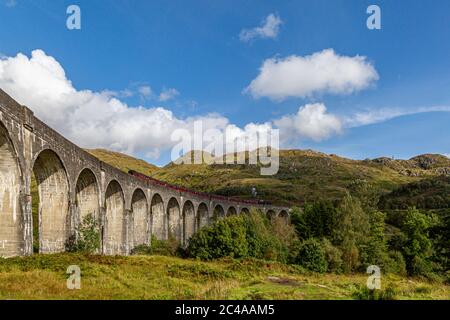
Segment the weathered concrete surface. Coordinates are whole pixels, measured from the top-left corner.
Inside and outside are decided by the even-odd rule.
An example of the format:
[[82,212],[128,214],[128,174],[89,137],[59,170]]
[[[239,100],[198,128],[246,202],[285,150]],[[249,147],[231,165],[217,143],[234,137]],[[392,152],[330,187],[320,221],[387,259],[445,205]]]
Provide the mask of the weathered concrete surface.
[[198,230],[209,223],[208,208],[206,204],[204,203],[200,203],[197,210],[197,230]]
[[106,212],[104,234],[104,253],[111,255],[118,254],[124,254],[127,252],[126,243],[126,224],[125,201],[122,189],[120,185],[117,181],[114,180],[110,182],[106,191],[105,208]]
[[80,174],[77,180],[76,187],[76,192],[75,196],[76,206],[78,210],[78,215],[81,221],[90,214],[95,220],[99,220],[100,208],[100,199],[97,179],[94,174],[90,169],[84,169]]
[[187,245],[189,240],[195,232],[196,230],[195,211],[194,206],[192,202],[188,200],[189,201],[185,201],[183,208],[182,219],[182,241],[183,245]]
[[159,194],[155,193],[152,198],[150,216],[151,214],[151,234],[155,236],[157,239],[161,240],[166,238],[166,227],[167,221],[164,208],[164,203],[162,198]]
[[6,256],[20,255],[24,253],[23,217],[20,208],[20,194],[21,176],[20,169],[18,165],[13,146],[8,137],[7,129],[2,125],[0,125],[0,251]]
[[181,226],[181,216],[180,207],[179,203],[176,198],[172,197],[169,201],[167,205],[167,207],[168,231],[166,238],[172,237],[179,241],[183,240],[182,239]]
[[[19,104],[0,89],[0,256],[7,257],[21,255],[29,255],[33,253],[33,224],[39,227],[39,248],[42,253],[60,252],[65,250],[65,244],[70,236],[75,235],[77,228],[84,217],[90,214],[98,221],[102,237],[102,253],[107,254],[128,254],[134,246],[149,242],[152,235],[159,239],[167,239],[169,233],[185,245],[194,232],[215,219],[223,217],[227,214],[247,214],[252,207],[266,212],[271,209],[275,214],[289,219],[288,209],[260,204],[252,204],[232,199],[200,196],[194,192],[178,190],[163,184],[156,184],[127,174],[97,159],[63,137],[33,115],[31,110]],[[34,222],[32,216],[31,180],[34,175],[38,184],[39,198],[39,218]]]
[[131,233],[133,236],[133,246],[149,243],[149,220],[150,220],[148,208],[148,203],[144,192],[140,189],[136,189],[133,194],[132,201],[132,206],[131,210],[132,216],[131,218],[133,222],[132,224],[133,228],[132,227]]
[[48,149],[41,151],[35,161],[33,169],[38,185],[39,197],[39,244],[40,252],[45,253],[64,251],[66,241],[69,235],[70,222],[69,219],[69,193],[68,178],[63,165],[56,153]]

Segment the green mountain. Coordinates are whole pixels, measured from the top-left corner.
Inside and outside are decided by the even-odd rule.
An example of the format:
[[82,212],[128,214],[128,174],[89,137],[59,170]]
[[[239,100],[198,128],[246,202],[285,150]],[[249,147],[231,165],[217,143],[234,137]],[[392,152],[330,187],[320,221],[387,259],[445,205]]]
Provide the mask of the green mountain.
[[387,194],[382,196],[379,203],[379,208],[390,210],[403,210],[409,207],[414,206],[420,209],[435,209],[450,208],[450,176],[437,176],[439,177],[428,178],[418,181],[399,186],[398,188]]
[[153,174],[155,171],[159,169],[157,166],[147,163],[146,161],[129,156],[122,153],[110,151],[103,149],[86,149],[86,151],[101,160],[123,171],[127,172],[131,169],[138,171],[144,174],[149,175]]
[[[417,156],[408,160],[396,160],[389,158],[383,158],[360,160],[353,160],[341,157],[308,150],[280,150],[280,164],[278,174],[271,176],[261,176],[259,165],[237,164],[176,164],[183,160],[188,160],[197,155],[199,159],[210,160],[212,156],[206,153],[192,152],[162,168],[151,165],[142,160],[138,160],[120,153],[98,150],[87,150],[102,160],[125,171],[132,169],[169,183],[202,191],[247,199],[252,197],[252,187],[257,189],[257,197],[281,205],[298,205],[317,199],[326,199],[333,200],[341,198],[350,187],[356,182],[363,182],[369,184],[378,193],[382,195],[391,194],[391,198],[397,197],[395,191],[402,186],[419,182],[425,179],[431,180],[443,176],[450,176],[450,159],[444,156],[435,154],[426,154]],[[235,154],[236,159],[249,158],[249,153]]]

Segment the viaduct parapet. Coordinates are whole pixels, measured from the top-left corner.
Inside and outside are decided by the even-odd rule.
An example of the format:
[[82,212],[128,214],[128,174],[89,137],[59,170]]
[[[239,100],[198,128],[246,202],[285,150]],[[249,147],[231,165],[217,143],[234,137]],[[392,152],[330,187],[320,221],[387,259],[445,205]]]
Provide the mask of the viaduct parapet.
[[[259,209],[269,216],[280,216],[289,219],[288,209],[269,205],[252,203],[214,196],[207,197],[203,194],[151,182],[142,177],[133,176],[103,162],[69,141],[35,117],[31,110],[19,104],[0,88],[0,256],[7,257],[33,254],[33,230],[38,230],[39,253],[54,253],[64,251],[68,239],[76,234],[77,227],[85,216],[91,213],[99,223],[101,234],[101,253],[109,255],[128,254],[135,246],[149,242],[152,235],[159,239],[167,239],[170,233],[185,246],[193,234],[203,226],[218,218],[228,215],[248,213],[251,208]],[[31,188],[33,174],[37,184],[39,201],[32,201]],[[37,204],[38,215],[33,220],[32,205]]]

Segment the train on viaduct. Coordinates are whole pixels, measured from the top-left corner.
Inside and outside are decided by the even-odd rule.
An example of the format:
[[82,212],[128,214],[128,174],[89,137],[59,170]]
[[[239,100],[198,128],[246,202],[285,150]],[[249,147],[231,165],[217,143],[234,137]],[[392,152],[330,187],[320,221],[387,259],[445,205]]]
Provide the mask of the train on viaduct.
[[[136,172],[126,173],[100,160],[69,141],[36,117],[30,109],[21,105],[0,89],[0,257],[9,257],[33,254],[33,243],[35,237],[39,242],[38,248],[39,253],[55,253],[65,251],[68,239],[74,235],[83,218],[90,214],[97,220],[101,233],[101,253],[107,255],[128,255],[136,245],[148,244],[152,236],[166,240],[171,233],[181,244],[186,245],[190,237],[200,228],[217,218],[233,214],[246,214],[253,207],[271,216],[280,216],[289,220],[289,209],[273,206],[269,204],[210,195],[178,187],[149,178]],[[33,175],[37,184],[39,198],[38,213],[33,220],[31,188]],[[33,230],[38,230],[38,237],[33,236]]]

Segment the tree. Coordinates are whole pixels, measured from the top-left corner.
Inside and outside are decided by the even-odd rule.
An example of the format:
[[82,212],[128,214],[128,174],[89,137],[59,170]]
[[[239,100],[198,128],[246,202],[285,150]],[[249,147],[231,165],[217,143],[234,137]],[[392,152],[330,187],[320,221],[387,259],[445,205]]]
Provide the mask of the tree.
[[300,246],[296,260],[297,264],[309,270],[317,272],[322,273],[326,272],[328,268],[328,262],[327,264],[326,254],[321,242],[315,239],[311,238],[310,239],[303,241]]
[[83,218],[81,223],[77,230],[78,235],[77,239],[75,236],[70,237],[66,244],[67,251],[72,252],[80,252],[90,254],[97,252],[100,247],[100,233],[98,229],[98,224],[92,214],[89,214],[84,217]]
[[429,237],[429,229],[431,225],[430,218],[414,207],[409,209],[405,217],[405,220],[402,227],[402,230],[406,237],[403,247],[403,253],[405,257],[408,272],[412,275],[422,275],[432,270],[429,260],[432,253],[432,243]]
[[374,185],[363,179],[356,179],[349,184],[347,188],[352,196],[356,197],[359,199],[361,206],[366,212],[373,211],[373,208],[376,208],[378,203],[380,202],[380,194],[377,190]]
[[333,233],[333,240],[335,244],[339,245],[342,251],[343,266],[344,272],[350,272],[356,269],[359,265],[359,260],[360,250],[367,242],[370,228],[368,215],[364,212],[358,199],[353,197],[347,193],[337,211],[337,216]]
[[387,243],[385,237],[385,213],[378,211],[373,211],[369,216],[369,221],[370,225],[369,230],[369,235],[367,243],[363,248],[361,255],[362,255],[361,259],[365,266],[371,265],[375,265],[382,266],[386,263],[387,257]]
[[320,238],[325,237],[330,238],[332,234],[337,214],[337,209],[329,202],[321,201],[311,204],[306,204],[302,213],[298,211],[293,215],[292,223],[295,227],[299,237],[302,239],[315,238]]
[[242,258],[248,256],[248,244],[246,236],[246,228],[243,216],[231,216],[220,220],[209,226],[204,227],[191,238],[187,250],[187,252],[190,257],[199,258],[203,260],[209,260],[224,257]]
[[444,271],[450,271],[450,212],[445,212],[442,216],[438,224],[432,228],[432,233],[434,236],[435,247],[434,258],[433,256],[434,261],[438,262]]

